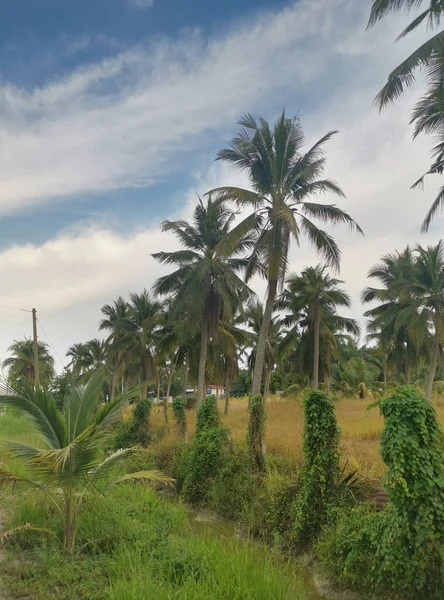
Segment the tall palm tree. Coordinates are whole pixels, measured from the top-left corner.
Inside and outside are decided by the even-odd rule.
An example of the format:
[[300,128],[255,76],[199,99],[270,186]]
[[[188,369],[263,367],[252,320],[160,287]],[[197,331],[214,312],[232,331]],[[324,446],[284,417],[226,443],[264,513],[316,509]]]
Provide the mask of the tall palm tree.
[[266,120],[247,115],[239,120],[241,130],[231,142],[230,147],[219,152],[216,158],[247,172],[249,176],[251,189],[222,187],[212,191],[221,199],[234,201],[238,206],[254,208],[254,212],[238,225],[227,239],[224,246],[235,247],[238,239],[243,237],[247,231],[255,231],[257,235],[247,271],[247,279],[255,272],[260,272],[268,281],[268,292],[262,327],[258,341],[253,375],[252,390],[253,396],[260,393],[267,337],[279,284],[283,285],[287,273],[289,248],[292,240],[299,243],[302,231],[330,264],[337,268],[340,260],[340,251],[330,234],[320,228],[313,222],[312,218],[333,223],[345,223],[361,232],[353,219],[336,205],[315,203],[310,200],[321,193],[331,193],[342,198],[343,192],[332,180],[322,178],[325,165],[324,145],[336,132],[328,133],[306,152],[302,151],[305,140],[299,118],[288,119],[283,112],[272,129]]
[[411,287],[415,280],[416,275],[415,254],[408,246],[404,251],[386,255],[382,257],[381,262],[372,267],[367,276],[380,281],[381,287],[367,287],[362,294],[362,302],[366,303],[378,300],[380,304],[365,312],[364,316],[370,319],[367,325],[368,335],[368,340],[376,340],[383,356],[386,368],[391,364],[395,366],[404,364],[405,384],[410,383],[410,375],[412,367],[416,366],[420,357],[427,354],[429,321],[428,313],[423,311],[413,297]]
[[[282,340],[282,327],[281,320],[275,315],[271,319],[267,335],[263,371],[264,392],[263,396],[266,401],[269,393],[270,378],[279,354],[280,347]],[[250,304],[247,313],[247,323],[251,331],[250,337],[252,348],[248,362],[251,369],[256,362],[256,353],[258,344],[258,340],[261,334],[264,317],[264,306],[258,301]]]
[[[20,341],[15,340],[8,350],[12,355],[4,360],[3,366],[9,369],[8,379],[10,383],[14,383],[18,381],[26,381],[29,383],[35,383],[34,360],[34,348],[32,339],[25,338],[24,340]],[[40,379],[43,385],[47,385],[55,376],[54,359],[49,352],[49,348],[47,344],[42,342],[38,342],[38,359],[39,363]]]
[[433,336],[433,345],[427,382],[426,397],[430,401],[438,360],[440,347],[444,346],[444,245],[441,239],[437,245],[424,248],[420,246],[416,246],[415,275],[415,281],[407,287],[415,301],[412,308],[416,309],[419,305],[419,311],[429,315],[431,329]]
[[226,242],[235,214],[220,200],[214,201],[210,196],[205,206],[200,198],[195,209],[192,224],[185,221],[163,221],[162,231],[174,233],[179,239],[184,249],[172,252],[160,252],[153,254],[154,258],[163,264],[179,266],[175,271],[158,279],[154,287],[155,293],[160,295],[171,294],[179,307],[186,312],[188,325],[191,331],[200,327],[201,336],[198,381],[197,399],[199,407],[205,394],[205,375],[209,340],[213,336],[220,321],[227,320],[235,313],[237,307],[253,293],[236,273],[245,268],[246,260],[238,256],[242,254],[248,246],[249,242],[244,235],[238,237],[236,248],[228,248]]
[[162,317],[162,303],[152,298],[145,288],[140,294],[134,293],[130,293],[130,299],[128,313],[119,320],[119,329],[124,337],[125,343],[128,349],[129,353],[140,366],[140,377],[142,382],[141,393],[141,399],[147,398],[148,392],[148,379],[157,380],[157,366],[155,356],[155,352],[156,332],[160,325]]
[[69,348],[66,355],[71,358],[70,366],[77,377],[81,377],[84,381],[88,380],[96,370],[105,366],[107,362],[108,348],[106,341],[96,338],[83,343],[76,343]]
[[122,362],[125,333],[121,327],[122,320],[128,318],[129,304],[120,296],[111,304],[106,304],[102,307],[101,311],[104,316],[99,325],[99,331],[106,330],[111,332],[107,341],[108,345],[108,355],[112,363],[111,395],[111,399],[115,396],[118,372]]
[[283,302],[293,311],[294,316],[304,311],[308,322],[313,331],[313,360],[312,389],[318,389],[319,379],[320,335],[320,330],[323,319],[336,311],[336,307],[350,307],[350,296],[340,287],[344,282],[329,275],[325,265],[318,264],[314,267],[308,267],[299,275],[293,275],[287,281],[288,288],[283,295]]
[[[438,141],[432,151],[433,162],[426,175],[444,172],[444,106],[442,92],[444,81],[444,31],[440,30],[431,37],[390,73],[386,84],[379,93],[376,99],[376,103],[381,110],[387,105],[396,101],[415,81],[415,71],[424,70],[426,77],[426,91],[414,108],[410,122],[415,124],[413,138],[422,133],[433,134]],[[435,30],[439,28],[444,14],[444,0],[427,0],[429,6],[417,15],[405,30],[399,35],[398,40],[403,38],[422,24],[427,24],[428,29]],[[405,11],[410,12],[421,7],[425,0],[373,0],[369,22],[369,27],[373,26],[381,19],[391,12]],[[423,231],[427,231],[434,217],[444,207],[444,186],[442,186],[423,222],[422,227]],[[412,187],[422,185],[424,179],[423,175]]]

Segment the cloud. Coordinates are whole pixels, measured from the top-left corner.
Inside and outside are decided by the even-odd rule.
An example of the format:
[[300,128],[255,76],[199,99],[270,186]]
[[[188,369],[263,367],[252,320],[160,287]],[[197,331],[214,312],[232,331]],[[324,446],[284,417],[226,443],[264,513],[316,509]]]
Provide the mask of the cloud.
[[0,214],[16,211],[28,206],[87,192],[100,192],[123,187],[148,186],[162,178],[173,176],[179,165],[194,151],[210,147],[226,132],[238,115],[248,111],[273,111],[287,104],[288,111],[297,111],[303,103],[303,115],[323,101],[326,88],[332,98],[341,92],[333,88],[347,70],[355,84],[365,88],[369,82],[361,75],[364,71],[384,73],[391,56],[400,54],[391,47],[385,48],[384,66],[374,59],[374,45],[386,30],[385,24],[369,33],[363,31],[365,10],[349,0],[304,0],[279,12],[271,12],[239,25],[217,38],[205,39],[199,31],[185,33],[178,39],[158,38],[127,50],[96,64],[88,64],[43,87],[30,90],[4,85],[0,92]]
[[154,0],[129,0],[129,4],[134,7],[142,9],[150,8],[154,5]]

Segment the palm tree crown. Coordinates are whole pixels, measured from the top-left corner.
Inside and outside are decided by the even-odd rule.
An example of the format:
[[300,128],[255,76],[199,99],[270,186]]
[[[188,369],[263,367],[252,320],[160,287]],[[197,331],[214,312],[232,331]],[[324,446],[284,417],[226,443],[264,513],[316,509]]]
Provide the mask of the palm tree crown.
[[245,235],[239,237],[235,248],[229,248],[226,243],[235,215],[221,200],[213,200],[210,196],[205,206],[200,199],[195,210],[192,224],[185,221],[164,221],[161,230],[174,233],[179,239],[184,249],[172,252],[158,252],[152,256],[163,264],[179,266],[175,271],[158,279],[154,287],[156,294],[170,294],[174,297],[176,304],[184,310],[187,316],[187,326],[192,331],[201,326],[201,341],[198,386],[198,403],[202,400],[204,394],[206,357],[209,337],[214,333],[220,321],[230,319],[235,313],[237,306],[248,298],[252,292],[237,274],[246,264],[246,260],[240,256],[251,242]]
[[[33,384],[35,380],[34,365],[34,349],[32,339],[27,339],[20,341],[14,341],[8,350],[12,355],[4,360],[3,366],[9,369],[9,379],[11,382],[22,381],[26,381]],[[55,375],[54,358],[50,355],[48,345],[42,342],[38,342],[38,354],[40,377],[42,383],[46,385],[50,382]]]
[[345,223],[361,232],[359,227],[348,214],[333,204],[322,204],[311,201],[313,197],[323,193],[331,193],[342,198],[343,193],[336,183],[323,177],[325,158],[324,144],[334,135],[334,131],[327,134],[307,151],[303,151],[305,137],[298,117],[289,120],[283,112],[272,129],[265,119],[257,120],[249,114],[238,121],[242,129],[231,142],[230,147],[219,152],[217,158],[248,172],[251,189],[224,187],[212,191],[221,199],[234,201],[237,205],[253,207],[255,211],[236,227],[227,240],[227,245],[235,246],[238,239],[248,231],[255,231],[256,237],[247,271],[247,278],[257,271],[268,279],[268,296],[265,308],[262,331],[259,338],[253,377],[252,393],[256,396],[260,392],[265,352],[265,346],[278,285],[284,283],[288,265],[288,255],[291,239],[299,242],[302,231],[331,265],[338,268],[340,258],[340,251],[330,234],[318,227],[312,219],[335,223]]

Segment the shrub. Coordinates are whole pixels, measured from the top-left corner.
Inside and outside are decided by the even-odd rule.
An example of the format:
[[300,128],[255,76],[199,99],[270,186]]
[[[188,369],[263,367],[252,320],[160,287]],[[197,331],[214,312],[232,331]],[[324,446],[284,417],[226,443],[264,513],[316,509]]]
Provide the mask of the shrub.
[[434,381],[432,390],[434,394],[440,395],[444,394],[444,381],[440,380],[436,381]]
[[318,391],[309,392],[304,401],[304,464],[301,471],[300,484],[300,494],[296,507],[294,535],[296,543],[302,548],[318,535],[327,518],[328,510],[332,505],[339,476],[339,460],[340,456],[339,443],[339,430],[337,424],[334,406],[332,402],[325,393]]
[[148,399],[144,399],[137,402],[134,408],[131,419],[127,422],[121,423],[114,439],[114,447],[116,450],[122,448],[128,448],[136,445],[147,446],[149,441],[149,417],[152,406],[152,401]]
[[206,428],[196,433],[190,443],[185,449],[182,456],[178,479],[182,486],[182,494],[185,500],[189,502],[198,504],[207,501],[211,487],[212,482],[218,474],[224,464],[224,445],[227,440],[228,430],[222,427],[213,427],[211,428]]
[[443,435],[432,406],[414,387],[401,387],[394,390],[391,395],[378,403],[385,421],[381,439],[381,455],[388,468],[385,483],[389,498],[389,503],[384,512],[372,515],[358,522],[356,511],[337,525],[327,546],[327,556],[341,578],[348,582],[364,585],[370,592],[382,595],[386,598],[441,600],[444,587],[444,489],[442,476],[444,465],[444,450]]
[[247,436],[247,442],[251,458],[255,467],[260,473],[264,473],[266,469],[265,442],[265,408],[263,399],[261,395],[256,395],[251,398],[250,413]]
[[196,433],[203,431],[204,429],[215,428],[220,425],[220,416],[219,414],[216,396],[211,395],[203,399],[202,403],[197,412],[196,423]]
[[185,410],[185,404],[183,398],[175,398],[172,405],[173,413],[179,435],[186,440],[188,439],[187,430],[187,426]]
[[283,394],[284,399],[285,398],[295,398],[299,395],[302,390],[301,386],[298,384],[291,384],[285,391]]

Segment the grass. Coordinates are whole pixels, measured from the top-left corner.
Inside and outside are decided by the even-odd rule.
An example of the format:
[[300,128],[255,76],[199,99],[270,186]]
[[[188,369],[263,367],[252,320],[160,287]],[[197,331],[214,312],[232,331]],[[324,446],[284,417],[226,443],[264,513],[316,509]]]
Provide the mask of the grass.
[[[341,430],[341,447],[344,461],[350,470],[357,470],[361,475],[370,479],[379,478],[384,474],[385,468],[379,453],[379,438],[383,425],[383,420],[377,407],[367,410],[370,401],[355,399],[341,399],[335,403],[338,423]],[[302,463],[303,410],[300,401],[296,401],[271,398],[267,406],[267,449],[271,458],[289,470],[296,471]],[[223,417],[223,401],[219,401],[222,418],[222,424],[230,428],[235,440],[244,442],[248,424],[247,399],[234,399],[230,400],[229,414]],[[157,407],[152,411],[151,422],[154,428],[158,430],[163,429],[163,412]],[[436,396],[433,401],[440,422],[444,425],[444,399]],[[195,427],[195,410],[187,411],[188,432],[193,435]],[[175,434],[170,433],[170,442]],[[168,440],[163,440],[163,446],[167,444]]]
[[[306,600],[304,576],[299,569],[280,561],[265,549],[233,537],[220,537],[201,529],[195,530],[191,527],[189,516],[183,505],[170,502],[146,485],[133,483],[114,487],[104,496],[90,497],[88,508],[79,528],[75,555],[70,559],[62,553],[55,537],[34,531],[21,531],[8,538],[5,548],[8,559],[0,562],[0,577],[13,597],[24,597],[34,600],[146,600],[153,598],[168,600],[179,598],[186,600],[244,600]],[[18,488],[1,490],[0,503],[5,514],[4,529],[8,530],[26,523],[51,531],[61,538],[63,527],[60,518],[42,493]],[[27,421],[11,413],[0,417],[0,439],[19,439],[27,444],[38,441]],[[2,466],[7,466],[9,458],[3,454],[1,458]]]

